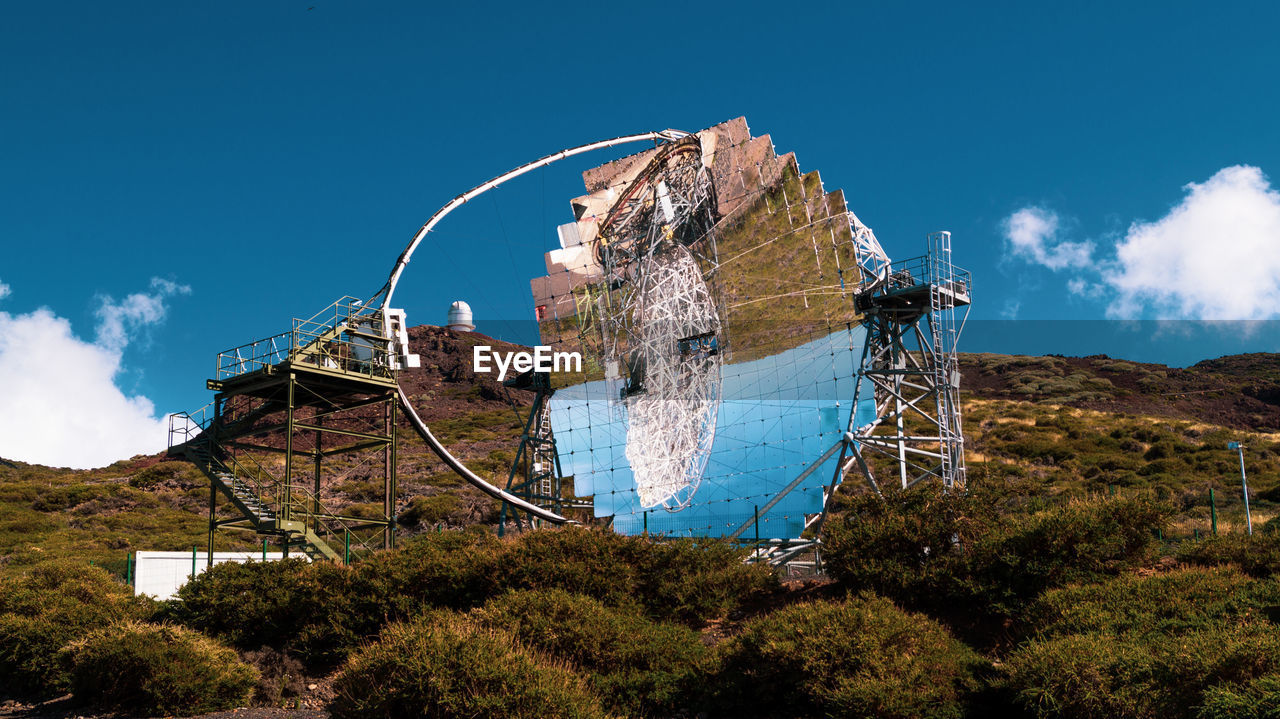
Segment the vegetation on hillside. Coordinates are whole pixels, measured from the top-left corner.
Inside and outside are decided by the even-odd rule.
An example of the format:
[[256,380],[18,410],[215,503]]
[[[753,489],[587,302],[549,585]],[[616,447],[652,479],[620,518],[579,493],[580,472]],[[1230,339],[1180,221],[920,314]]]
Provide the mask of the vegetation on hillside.
[[[134,599],[122,580],[125,554],[135,549],[188,549],[205,541],[208,484],[185,463],[143,457],[87,473],[0,462],[0,667],[0,693],[45,698],[71,692],[78,701],[139,715],[300,701],[309,683],[333,681],[328,707],[334,716],[791,716],[1268,717],[1280,700],[1280,436],[1272,432],[1276,358],[1226,358],[1178,371],[1103,359],[967,357],[965,409],[970,493],[948,496],[929,484],[879,497],[847,487],[826,525],[825,580],[781,583],[769,570],[742,564],[742,550],[718,541],[654,542],[591,528],[534,531],[499,540],[453,477],[410,450],[411,488],[401,499],[401,547],[370,555],[349,567],[300,561],[219,565],[186,585],[172,603]],[[438,429],[500,472],[506,435],[519,429],[514,412],[468,395],[469,409]],[[1245,535],[1238,460],[1226,441],[1245,442],[1254,536]],[[372,480],[353,475],[332,491],[338,500],[368,503]]]

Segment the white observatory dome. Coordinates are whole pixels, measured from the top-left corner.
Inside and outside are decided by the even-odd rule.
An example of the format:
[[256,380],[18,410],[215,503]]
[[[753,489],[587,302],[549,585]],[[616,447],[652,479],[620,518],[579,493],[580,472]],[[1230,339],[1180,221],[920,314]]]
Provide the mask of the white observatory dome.
[[449,309],[447,327],[455,331],[470,332],[474,330],[473,315],[470,307],[465,301],[454,301]]

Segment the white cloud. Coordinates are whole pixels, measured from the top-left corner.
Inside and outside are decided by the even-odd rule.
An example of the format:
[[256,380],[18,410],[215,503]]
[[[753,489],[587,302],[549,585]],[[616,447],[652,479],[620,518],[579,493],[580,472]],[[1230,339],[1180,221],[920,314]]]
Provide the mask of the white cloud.
[[1257,166],[1225,167],[1203,183],[1187,183],[1183,199],[1164,216],[1152,222],[1134,222],[1115,244],[1113,256],[1095,255],[1095,241],[1067,241],[1060,236],[1059,215],[1041,207],[1027,206],[1011,214],[1003,223],[1011,254],[1054,270],[1068,270],[1067,292],[1090,300],[1108,300],[1107,317],[1123,319],[1184,319],[1218,321],[1280,319],[1280,195]]
[[2,282],[0,282],[0,299],[4,299],[6,297],[11,294],[11,289],[9,285]]
[[1186,197],[1165,216],[1151,223],[1135,222],[1117,246],[1115,263],[1102,277],[1115,292],[1117,297],[1107,314],[1128,319],[1145,316],[1214,320],[1266,319],[1280,317],[1280,196],[1258,167],[1234,166],[1221,169],[1205,182],[1185,185]]
[[1098,282],[1092,282],[1082,277],[1075,277],[1067,281],[1067,289],[1072,295],[1093,300],[1106,297],[1109,291],[1107,286]]
[[190,294],[190,287],[159,278],[152,278],[151,283],[154,294],[134,293],[119,302],[108,296],[102,297],[96,314],[99,320],[97,331],[97,343],[105,347],[121,350],[128,344],[132,334],[143,327],[161,322],[166,314],[165,298],[174,294]]
[[128,396],[114,384],[121,367],[123,350],[138,331],[163,320],[166,310],[164,299],[173,293],[189,293],[190,289],[161,280],[152,282],[153,294],[137,293],[117,302],[109,297],[102,298],[96,340],[89,343],[75,336],[68,321],[46,309],[15,315],[0,311],[0,411],[0,457],[55,466],[83,468],[101,466],[136,454],[157,452],[166,445],[167,419],[156,415],[154,404],[144,396]]
[[1055,271],[1070,268],[1081,269],[1091,265],[1094,245],[1091,241],[1071,242],[1058,239],[1059,219],[1056,213],[1039,207],[1029,206],[1016,211],[1004,221],[1004,231],[1013,253]]

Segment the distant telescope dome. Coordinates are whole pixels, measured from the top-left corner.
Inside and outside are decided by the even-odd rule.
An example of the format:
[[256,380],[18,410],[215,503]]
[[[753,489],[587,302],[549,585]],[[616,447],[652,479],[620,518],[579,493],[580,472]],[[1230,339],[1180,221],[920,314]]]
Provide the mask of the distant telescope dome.
[[447,327],[455,331],[468,332],[474,331],[475,327],[473,320],[473,315],[470,307],[465,301],[454,301],[451,306],[448,315]]

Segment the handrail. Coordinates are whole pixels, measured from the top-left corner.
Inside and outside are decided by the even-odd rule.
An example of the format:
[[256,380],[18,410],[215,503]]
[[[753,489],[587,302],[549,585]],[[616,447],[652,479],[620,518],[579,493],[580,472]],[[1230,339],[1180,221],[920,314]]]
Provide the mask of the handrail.
[[216,378],[221,379],[238,376],[286,361],[293,346],[293,331],[287,331],[220,352],[217,357]]
[[[276,477],[251,455],[245,454],[243,459],[253,463],[253,468],[249,467],[233,454],[227,457],[235,467],[251,477],[255,494],[261,499],[272,497],[271,508],[278,518],[283,515],[283,509],[287,503],[290,509],[295,510],[301,515],[314,518],[317,533],[323,522],[325,531],[331,536],[336,536],[337,532],[328,523],[335,523],[345,532],[352,532],[351,536],[366,550],[375,552],[375,548],[359,537],[352,528],[325,505],[314,492],[299,484],[290,485],[290,496],[284,497],[284,483]],[[269,485],[261,481],[264,475],[272,481]],[[232,470],[237,477],[241,475]],[[301,495],[300,499],[294,495]]]
[[899,261],[894,264],[892,272],[886,278],[864,277],[861,283],[864,290],[879,283],[881,291],[892,291],[896,289],[904,289],[926,284],[937,283],[946,278],[956,290],[966,290],[971,284],[971,273],[967,270],[945,261],[934,255],[928,254]]
[[[268,490],[274,487],[274,496],[273,503],[270,507],[278,516],[281,505],[281,489],[284,484],[259,463],[256,459],[249,455],[245,455],[245,459],[253,462],[256,472],[244,465],[239,458],[227,452],[226,460],[230,462],[229,466],[223,463],[234,477],[252,482],[251,488],[256,496],[261,500],[265,500],[269,495]],[[264,476],[272,481],[268,483],[261,480]]]
[[317,366],[349,373],[389,379],[393,377],[389,338],[385,338],[381,310],[375,306],[366,305],[356,298],[344,296],[308,319],[294,319],[290,330],[220,352],[217,357],[216,378],[220,380],[238,376],[290,361],[311,362]]
[[[192,412],[179,412],[168,415],[169,428],[168,433],[168,447],[172,448],[186,443],[206,429],[211,419],[209,413],[213,403],[211,402]],[[175,437],[182,437],[181,441],[175,441]]]

